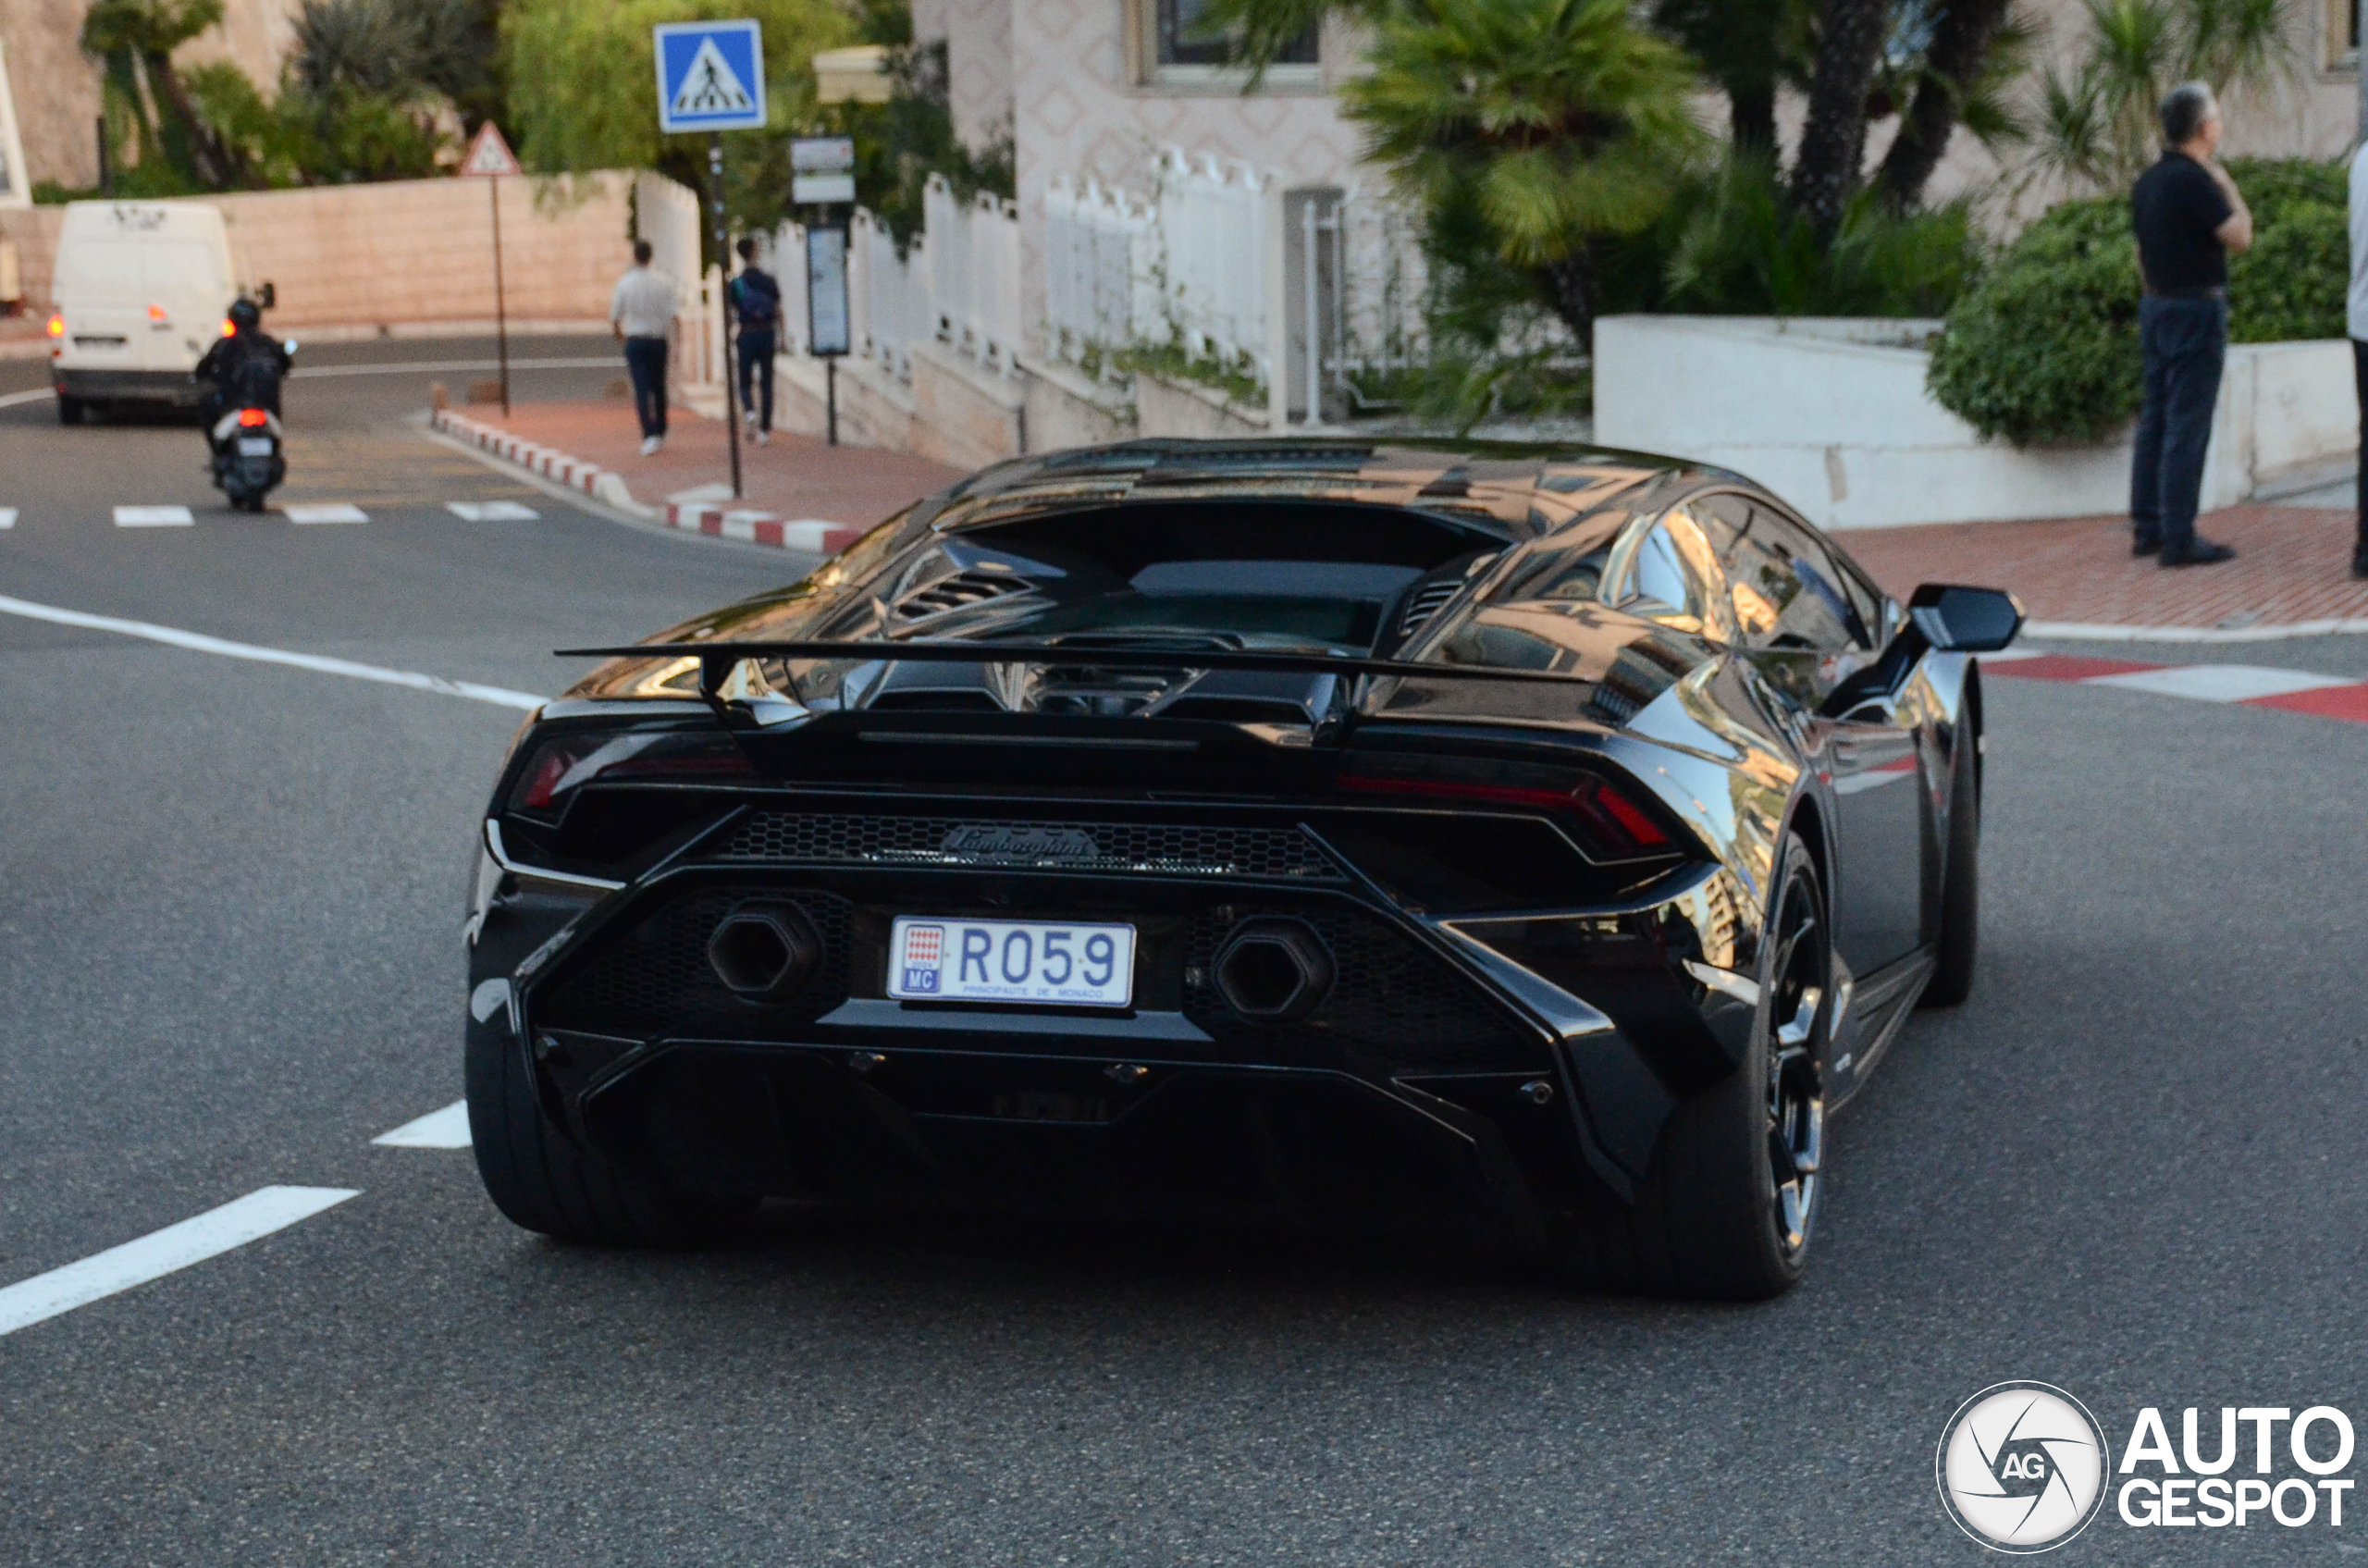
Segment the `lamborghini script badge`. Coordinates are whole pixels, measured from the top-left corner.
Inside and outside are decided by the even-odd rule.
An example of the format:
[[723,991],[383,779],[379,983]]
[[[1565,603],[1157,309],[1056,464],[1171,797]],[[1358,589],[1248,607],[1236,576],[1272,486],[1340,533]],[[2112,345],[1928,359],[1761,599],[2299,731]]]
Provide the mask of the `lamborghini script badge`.
[[1099,857],[1099,846],[1086,832],[1078,829],[989,824],[970,824],[953,828],[941,844],[944,852],[991,859],[1027,862],[1090,860]]

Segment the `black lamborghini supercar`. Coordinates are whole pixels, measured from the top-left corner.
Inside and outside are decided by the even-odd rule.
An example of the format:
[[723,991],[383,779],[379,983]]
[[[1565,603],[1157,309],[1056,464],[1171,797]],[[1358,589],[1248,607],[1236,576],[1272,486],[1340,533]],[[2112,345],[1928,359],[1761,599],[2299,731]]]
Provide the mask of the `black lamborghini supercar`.
[[568,1239],[677,1245],[730,1236],[767,1196],[998,1205],[1079,1216],[1430,1221],[1503,1236],[1612,1287],[1743,1299],[1776,1294],[1798,1278],[1815,1224],[1827,1115],[1858,1089],[1914,1005],[1962,1000],[1975,960],[1981,707],[1973,653],[2005,647],[2022,617],[2004,593],[1927,586],[1903,609],[1781,501],[1733,474],[1639,455],[1437,442],[1139,442],[1005,463],[915,505],[803,580],[621,649],[524,727],[487,810],[469,921],[468,1100],[478,1164],[494,1202],[519,1225]]

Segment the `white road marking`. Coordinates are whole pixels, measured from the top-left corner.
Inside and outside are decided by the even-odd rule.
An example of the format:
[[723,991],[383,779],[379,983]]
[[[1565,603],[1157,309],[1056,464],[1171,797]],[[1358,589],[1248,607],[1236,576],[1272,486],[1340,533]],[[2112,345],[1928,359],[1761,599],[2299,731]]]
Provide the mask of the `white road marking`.
[[2080,684],[2120,687],[2194,699],[2230,703],[2306,690],[2357,684],[2354,679],[2285,669],[2239,665],[2179,666],[2089,678]]
[[410,1121],[372,1140],[373,1145],[411,1148],[460,1149],[470,1147],[472,1142],[465,1099]]
[[510,500],[481,502],[447,502],[447,510],[464,520],[471,522],[519,522],[538,520],[539,514],[536,510]]
[[0,1290],[0,1337],[235,1249],[360,1194],[354,1190],[269,1185],[228,1204],[117,1247]]
[[120,506],[113,508],[113,521],[120,527],[173,526],[191,526],[194,521],[191,509],[184,505],[148,505]]
[[55,397],[52,389],[44,387],[40,389],[0,395],[0,408],[19,405]]
[[0,507],[0,530],[12,529],[18,516],[18,509],[12,507]]
[[285,503],[278,508],[289,523],[298,525],[362,524],[369,521],[367,512],[350,503]]
[[542,706],[548,698],[523,692],[410,672],[388,669],[344,660],[250,645],[141,622],[93,614],[0,596],[0,612],[60,624],[112,632],[202,652],[292,667],[472,699],[514,709],[531,710]]

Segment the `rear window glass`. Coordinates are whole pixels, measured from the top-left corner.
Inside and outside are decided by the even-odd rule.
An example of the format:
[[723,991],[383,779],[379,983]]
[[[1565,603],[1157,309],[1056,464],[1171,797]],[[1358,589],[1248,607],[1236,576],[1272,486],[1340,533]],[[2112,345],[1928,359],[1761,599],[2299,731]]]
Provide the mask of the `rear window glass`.
[[66,298],[85,297],[133,301],[146,292],[140,245],[128,243],[84,241],[64,248],[58,259],[56,287]]
[[211,246],[186,241],[152,241],[141,247],[148,291],[160,296],[172,293],[224,294],[227,305],[227,280],[220,276],[218,253]]
[[884,569],[860,611],[839,623],[832,635],[956,636],[1174,642],[1185,646],[1370,650],[1394,608],[1428,574],[1502,544],[1501,538],[1456,520],[1396,508],[1306,502],[1212,501],[1084,508],[951,532]]

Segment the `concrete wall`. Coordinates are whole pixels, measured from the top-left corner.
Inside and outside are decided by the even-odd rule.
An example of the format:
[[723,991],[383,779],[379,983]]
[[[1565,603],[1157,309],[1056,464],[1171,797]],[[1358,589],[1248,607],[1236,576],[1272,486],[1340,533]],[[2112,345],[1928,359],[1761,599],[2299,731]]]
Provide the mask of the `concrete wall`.
[[[2121,513],[2128,505],[2129,439],[2097,446],[2021,450],[1985,439],[1926,392],[1924,338],[1938,323],[1622,316],[1598,322],[1596,350],[1596,438],[1607,445],[1682,455],[1736,470],[1766,484],[1820,525],[1836,528]],[[2310,487],[2350,472],[2357,457],[2357,411],[2348,341],[2242,346],[2230,350],[2204,482],[2203,505],[2214,508]]]
[[[484,180],[448,179],[198,197],[225,211],[243,281],[275,283],[279,303],[269,320],[274,330],[490,320],[495,310],[490,200]],[[537,201],[534,181],[500,180],[507,312],[516,321],[605,320],[613,281],[627,265],[625,178],[602,174],[574,181],[571,199]],[[0,212],[0,235],[16,241],[22,262],[27,300],[43,308],[53,299],[51,276],[63,207]]]

